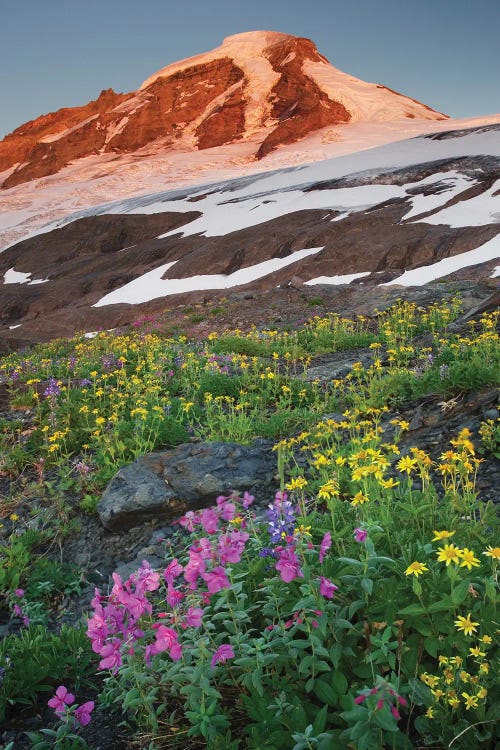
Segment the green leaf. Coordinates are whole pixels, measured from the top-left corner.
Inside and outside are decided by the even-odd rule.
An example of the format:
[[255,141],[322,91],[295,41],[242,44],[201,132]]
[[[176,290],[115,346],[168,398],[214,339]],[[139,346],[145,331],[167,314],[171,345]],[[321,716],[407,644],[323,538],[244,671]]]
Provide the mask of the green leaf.
[[373,579],[364,578],[362,579],[361,580],[361,588],[369,595],[371,595],[373,590]]
[[388,712],[388,711],[385,707],[379,711],[375,711],[373,715],[373,719],[374,723],[381,728],[389,732],[397,732],[398,728],[392,716]]
[[414,603],[402,609],[398,610],[398,615],[409,616],[417,616],[425,614],[426,610],[419,604]]
[[332,686],[322,679],[316,679],[314,687],[314,692],[321,702],[329,705],[333,707],[337,707],[337,697],[336,692]]
[[326,704],[317,714],[314,720],[313,725],[313,731],[314,735],[317,735],[324,731],[326,726],[328,707]]
[[451,600],[455,606],[459,606],[467,597],[469,593],[470,579],[465,579],[458,584],[451,593]]

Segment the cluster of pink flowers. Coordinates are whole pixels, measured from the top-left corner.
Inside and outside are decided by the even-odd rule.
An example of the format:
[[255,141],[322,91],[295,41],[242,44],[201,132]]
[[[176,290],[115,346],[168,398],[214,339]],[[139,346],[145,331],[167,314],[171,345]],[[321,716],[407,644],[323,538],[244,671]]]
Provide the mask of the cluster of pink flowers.
[[[66,714],[68,707],[72,705],[75,700],[75,696],[67,690],[66,686],[59,686],[56,691],[55,695],[48,701],[48,705],[54,709],[56,715],[60,718]],[[85,726],[89,724],[91,720],[91,715],[94,708],[94,701],[88,701],[74,709],[74,716],[76,720],[80,725]]]
[[398,705],[406,706],[407,702],[403,697],[399,695],[389,683],[383,682],[382,683],[370,689],[366,688],[362,693],[355,698],[354,702],[359,705],[374,696],[377,696],[375,700],[375,710],[381,710],[387,704],[392,714],[397,721],[401,718],[398,709]]
[[[250,534],[237,528],[220,528],[222,522],[232,521],[236,516],[236,501],[246,510],[255,499],[246,492],[243,498],[219,496],[216,508],[208,508],[197,513],[189,512],[178,522],[190,531],[200,526],[208,536],[197,539],[189,549],[187,562],[183,567],[175,557],[165,568],[162,575],[152,569],[147,561],[143,561],[141,568],[124,582],[118,574],[113,574],[114,585],[108,597],[104,597],[96,590],[92,605],[95,611],[88,622],[87,633],[92,642],[93,651],[101,656],[99,667],[116,673],[122,664],[124,653],[135,654],[138,641],[144,642],[145,634],[141,627],[141,618],[153,615],[153,606],[147,595],[160,589],[162,576],[166,587],[165,600],[171,611],[157,614],[160,621],[152,625],[155,640],[144,647],[144,659],[148,664],[153,656],[165,652],[176,662],[182,655],[182,645],[179,640],[179,630],[202,626],[203,608],[197,604],[207,605],[212,595],[231,586],[225,566],[230,563],[239,563]],[[228,652],[223,650],[217,657],[215,664],[228,658]]]
[[232,521],[237,517],[238,504],[243,510],[247,510],[256,499],[246,491],[241,499],[235,492],[227,497],[222,495],[217,497],[216,502],[216,507],[206,508],[197,513],[193,511],[189,511],[179,519],[179,524],[188,530],[189,532],[193,532],[197,526],[201,526],[207,534],[215,534],[219,529],[221,521]]
[[12,610],[15,616],[21,618],[24,626],[27,627],[29,626],[30,622],[29,618],[24,614],[22,607],[22,601],[24,597],[25,592],[22,588],[18,588],[14,590],[14,595],[18,601],[14,601],[12,606]]

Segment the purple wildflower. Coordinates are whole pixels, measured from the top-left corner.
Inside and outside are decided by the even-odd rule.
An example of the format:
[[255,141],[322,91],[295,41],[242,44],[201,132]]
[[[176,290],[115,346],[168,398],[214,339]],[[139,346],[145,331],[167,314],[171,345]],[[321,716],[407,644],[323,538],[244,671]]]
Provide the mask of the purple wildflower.
[[269,521],[268,526],[268,531],[270,536],[271,542],[276,543],[280,542],[285,538],[293,535],[296,523],[295,518],[295,511],[291,502],[287,500],[286,493],[277,492],[273,504],[269,505],[267,512]]
[[55,397],[59,395],[61,391],[60,387],[56,379],[50,378],[47,386],[43,393],[44,396],[49,397]]

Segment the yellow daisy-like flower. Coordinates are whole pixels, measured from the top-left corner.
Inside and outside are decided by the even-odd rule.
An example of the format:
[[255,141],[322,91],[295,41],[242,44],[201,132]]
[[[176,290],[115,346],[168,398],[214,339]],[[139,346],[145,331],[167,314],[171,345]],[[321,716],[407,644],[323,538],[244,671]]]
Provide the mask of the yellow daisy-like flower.
[[480,561],[474,556],[474,552],[465,547],[461,550],[460,554],[461,560],[460,567],[467,567],[470,571],[473,566],[477,568],[480,564]]
[[460,693],[465,700],[465,706],[466,710],[470,710],[472,708],[477,708],[478,706],[478,700],[477,696],[471,695],[465,692]]
[[469,653],[473,656],[478,657],[482,657],[486,655],[485,652],[481,651],[479,646],[475,646],[477,647],[473,647],[469,648]]
[[334,479],[332,479],[320,487],[318,491],[318,497],[322,499],[329,499],[339,494],[339,486],[338,482]]
[[488,674],[490,666],[488,662],[484,662],[480,665],[479,669],[479,673],[484,674]]
[[425,715],[427,718],[431,719],[435,718],[435,710],[433,707],[429,707],[426,712]]
[[500,547],[494,547],[488,546],[486,551],[483,554],[494,559],[500,560]]
[[479,639],[479,641],[485,644],[491,644],[492,642],[492,637],[486,634]]
[[445,692],[443,690],[439,689],[433,690],[435,689],[431,689],[431,691],[436,701],[438,701],[443,697],[445,696]]
[[486,688],[482,687],[478,690],[477,695],[477,696],[479,699],[483,699],[487,696],[488,692]]
[[358,505],[362,505],[368,502],[369,502],[369,498],[360,491],[352,498],[351,504],[355,506]]
[[399,460],[396,466],[400,472],[405,472],[409,475],[415,468],[417,464],[417,460],[409,456],[405,456]]
[[391,489],[399,485],[399,482],[394,480],[391,476],[391,478],[387,480],[380,480],[379,483],[382,488],[387,489]]
[[444,539],[447,539],[453,536],[456,532],[454,531],[445,531],[447,530],[440,531],[434,530],[434,535],[432,539],[432,541],[440,541]]
[[460,706],[460,702],[459,698],[455,695],[451,695],[448,699],[448,702],[450,706],[454,709],[459,707]]
[[417,577],[427,571],[428,571],[428,567],[422,563],[418,561],[413,561],[408,567],[405,571],[405,576],[414,575]]
[[441,679],[437,676],[431,675],[426,672],[425,672],[420,675],[420,677],[421,681],[425,684],[431,688],[434,688],[439,683],[439,679]]
[[437,559],[440,562],[445,562],[447,567],[452,562],[459,564],[460,558],[461,550],[452,544],[447,546],[447,544],[442,547],[438,548],[437,553],[438,556]]
[[293,479],[289,482],[286,485],[286,489],[291,490],[301,489],[305,487],[307,485],[307,481],[304,477],[300,476]]
[[468,613],[466,617],[458,616],[454,623],[456,627],[459,631],[463,631],[465,635],[471,635],[477,631],[477,626],[480,624],[471,620],[471,613]]

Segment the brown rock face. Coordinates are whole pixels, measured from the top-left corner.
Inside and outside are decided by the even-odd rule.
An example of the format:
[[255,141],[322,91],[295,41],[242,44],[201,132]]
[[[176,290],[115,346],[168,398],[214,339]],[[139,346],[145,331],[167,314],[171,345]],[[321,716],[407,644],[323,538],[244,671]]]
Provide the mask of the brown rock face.
[[[33,178],[55,173],[71,159],[90,153],[99,148],[98,140],[91,144],[88,137],[91,130],[83,124],[127,100],[130,95],[117,94],[111,89],[102,91],[98,99],[80,107],[65,108],[38,118],[22,125],[0,141],[0,172],[9,169],[17,163],[21,165],[4,183],[2,187],[10,187]],[[57,136],[78,127],[76,136],[69,133],[61,138]]]
[[[407,116],[438,120],[444,117],[429,108],[381,86],[360,82],[332,68],[310,40],[273,32],[250,32],[227,38],[217,50],[169,66],[148,79],[138,91],[127,94],[116,94],[110,88],[85,106],[59,110],[22,125],[0,142],[0,171],[11,170],[0,187],[9,188],[35,178],[54,174],[75,160],[92,155],[111,152],[130,153],[153,144],[160,150],[167,150],[173,146],[186,150],[205,149],[242,140],[255,141],[255,156],[259,160],[280,145],[291,143],[322,127],[349,122],[355,113],[356,119],[387,119],[387,110],[395,118]],[[375,91],[379,109],[371,110],[372,93],[364,101],[367,86]],[[314,72],[306,73],[308,63],[321,67],[321,83]]]
[[328,62],[318,52],[311,40],[299,38],[293,43],[288,41],[269,50],[268,58],[274,68],[280,75],[279,80],[272,90],[274,101],[272,109],[272,117],[276,118],[278,124],[263,141],[256,155],[258,159],[262,158],[281,144],[292,143],[310,132],[331,124],[347,123],[352,117],[342,103],[330,99],[319,87],[316,82],[302,73],[302,66],[305,60]]

